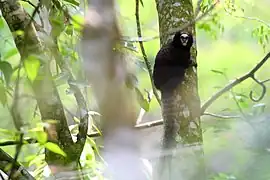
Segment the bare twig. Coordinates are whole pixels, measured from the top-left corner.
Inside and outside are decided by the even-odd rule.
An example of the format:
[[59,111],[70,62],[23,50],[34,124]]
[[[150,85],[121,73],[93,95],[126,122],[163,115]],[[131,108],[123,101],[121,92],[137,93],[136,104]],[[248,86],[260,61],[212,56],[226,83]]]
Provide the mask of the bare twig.
[[208,107],[218,98],[223,94],[231,89],[235,86],[239,84],[243,81],[249,78],[255,77],[254,76],[255,72],[257,72],[264,64],[268,59],[270,56],[270,52],[268,52],[268,54],[252,69],[246,74],[241,77],[236,79],[231,83],[227,85],[222,89],[215,94],[206,101],[201,108],[201,113],[203,114]]
[[9,179],[10,180],[12,177],[16,172],[16,165],[19,155],[21,151],[21,149],[23,145],[23,138],[24,134],[22,133],[20,133],[20,137],[19,144],[16,145],[16,151],[12,164],[11,170],[9,176],[8,180]]
[[[13,145],[17,145],[21,143],[20,141],[7,141],[3,142],[0,142],[0,147],[8,146]],[[24,138],[22,143],[25,144],[34,144],[38,142],[36,139],[30,138]]]
[[233,116],[229,115],[231,116],[225,115],[221,115],[207,112],[206,112],[202,115],[205,115],[215,117],[217,118],[228,119],[241,118],[241,116],[236,116],[238,115]]
[[[139,42],[139,43],[144,60],[147,68],[151,83],[153,91],[154,94],[159,104],[161,104],[161,101],[158,94],[153,81],[152,74],[152,70],[151,65],[148,59],[145,51],[144,46],[142,41]],[[139,0],[136,0],[135,14],[136,18],[137,30],[137,34],[140,39],[142,37],[140,21],[139,12]]]
[[246,19],[247,20],[256,21],[263,24],[269,28],[270,28],[270,23],[267,22],[256,17],[252,17],[242,16],[234,15],[225,8],[224,7],[225,12],[233,17],[238,18]]

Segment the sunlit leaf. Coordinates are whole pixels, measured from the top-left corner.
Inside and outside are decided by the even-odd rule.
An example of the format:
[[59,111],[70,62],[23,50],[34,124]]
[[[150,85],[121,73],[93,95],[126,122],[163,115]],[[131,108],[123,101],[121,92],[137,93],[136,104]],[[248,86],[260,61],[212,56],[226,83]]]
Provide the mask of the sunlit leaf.
[[47,133],[43,131],[37,131],[36,134],[37,141],[41,144],[45,144],[47,141]]
[[77,134],[79,131],[78,124],[74,124],[76,125],[71,125],[70,124],[69,129],[71,133],[72,134]]
[[59,154],[65,157],[67,156],[65,152],[56,144],[51,142],[48,142],[43,145],[49,150],[57,154]]
[[3,29],[4,27],[4,21],[2,17],[0,19],[0,29]]
[[6,129],[0,128],[0,133],[4,135],[7,135],[12,137],[15,136],[16,133],[15,132],[10,130],[11,129]]
[[95,111],[88,111],[88,114],[92,116],[101,116],[100,113],[99,113]]
[[9,84],[11,76],[12,76],[13,71],[12,67],[8,62],[4,61],[0,61],[0,70],[3,72],[7,86]]
[[102,135],[102,134],[100,130],[98,128],[93,122],[92,125],[97,132],[98,132],[101,137]]
[[100,154],[97,146],[95,142],[92,138],[87,137],[87,141],[91,146],[92,148],[93,146],[94,150],[101,160],[104,161],[104,160]]
[[78,119],[78,118],[74,116],[73,118],[74,122],[79,123],[80,123],[80,119]]
[[79,33],[81,31],[83,27],[82,26],[84,23],[84,16],[79,14],[75,14],[77,15],[73,15],[72,18],[72,22],[74,30],[78,31]]
[[35,165],[38,166],[40,165],[44,162],[45,158],[45,154],[39,154],[41,155],[37,155],[34,159],[29,162],[29,166]]
[[40,67],[40,63],[39,59],[36,59],[38,58],[32,55],[29,56],[29,57],[24,60],[24,64],[25,70],[29,79],[33,82],[35,79],[38,73]]

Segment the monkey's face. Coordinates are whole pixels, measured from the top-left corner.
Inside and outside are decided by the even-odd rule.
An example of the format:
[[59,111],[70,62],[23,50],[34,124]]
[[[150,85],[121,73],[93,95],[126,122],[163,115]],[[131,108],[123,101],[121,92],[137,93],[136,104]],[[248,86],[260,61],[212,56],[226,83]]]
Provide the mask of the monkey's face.
[[188,34],[184,33],[183,32],[180,36],[180,40],[182,45],[185,46],[187,46],[189,39],[190,39]]
[[177,32],[174,37],[173,40],[173,44],[175,47],[187,49],[191,48],[191,47],[193,43],[193,38],[191,33],[185,32]]

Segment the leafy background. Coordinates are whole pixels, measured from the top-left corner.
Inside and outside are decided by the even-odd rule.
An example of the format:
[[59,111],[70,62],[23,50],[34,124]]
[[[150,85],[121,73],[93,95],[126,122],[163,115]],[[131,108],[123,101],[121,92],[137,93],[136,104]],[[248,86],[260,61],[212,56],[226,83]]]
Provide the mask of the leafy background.
[[[197,29],[198,69],[199,93],[202,102],[206,101],[214,93],[232,80],[248,72],[270,49],[268,38],[270,33],[269,22],[270,16],[269,12],[270,0],[237,0],[233,8],[228,1],[224,1],[222,6],[219,6],[211,18],[206,18],[196,25]],[[269,165],[269,148],[270,142],[268,129],[269,95],[269,90],[264,99],[258,103],[254,103],[248,97],[251,89],[259,95],[262,88],[251,80],[247,80],[233,89],[238,103],[245,113],[251,115],[246,121],[238,118],[222,119],[206,116],[202,117],[204,133],[204,143],[205,153],[210,171],[217,176],[212,179],[270,179]],[[13,80],[16,76],[16,67],[19,61],[19,54],[14,44],[12,36],[5,22],[1,16],[0,21],[0,35],[2,40],[0,44],[0,67],[2,79],[0,86],[0,100],[3,106],[0,105],[1,130],[0,135],[1,141],[14,139],[14,127],[6,103],[12,102],[5,84]],[[62,33],[59,39],[62,54],[72,67],[72,71],[83,80],[80,76],[80,56],[76,51],[79,38],[80,27],[75,25],[71,29],[56,24],[62,16],[59,12],[59,16],[49,17],[56,22],[55,34],[59,29],[64,28],[66,33]],[[135,18],[135,1],[117,0],[117,11],[124,37],[136,38],[137,34]],[[158,23],[154,0],[144,0],[140,13],[143,37],[153,37],[158,35]],[[138,44],[133,44],[132,49],[139,52],[132,52],[132,58],[126,59],[135,63],[136,74],[139,81],[139,88],[145,97],[144,89],[149,91],[151,87],[149,79]],[[231,115],[240,114],[234,98],[230,93],[226,93],[213,104],[207,111],[220,114]],[[34,164],[44,168],[44,154],[35,156],[43,148],[38,144],[24,146],[19,160],[27,166]],[[76,110],[74,98],[68,88],[65,74],[60,74],[55,77],[64,106],[72,111]],[[34,101],[28,99],[21,102],[21,110],[25,121],[31,124],[33,128],[38,126],[39,118],[32,118],[35,107]],[[82,159],[88,161],[85,166],[95,168],[100,166],[95,160],[94,151],[89,145],[95,145],[92,139],[88,139]],[[154,98],[149,105],[149,111],[144,115],[143,122],[160,119],[160,107]],[[159,39],[143,42],[149,59],[153,65],[155,55],[159,48]],[[39,64],[35,59],[28,58],[25,65],[25,72],[30,79],[35,77]],[[259,79],[264,80],[269,78],[270,74],[269,70],[270,64],[266,63],[256,75]],[[228,7],[229,11],[238,16],[255,17],[268,23],[268,25],[258,21],[235,17],[225,12],[224,7]],[[74,11],[73,17],[78,21],[83,22],[83,17],[82,12]],[[11,146],[2,148],[11,154],[15,154],[15,148]],[[33,8],[27,3],[21,2],[28,12],[32,12]],[[23,88],[25,92],[32,92],[26,80]],[[90,103],[95,110],[95,104],[91,97],[91,91],[88,89]],[[205,0],[205,7],[212,2]],[[69,123],[72,125],[73,119],[69,117]],[[62,152],[56,147],[52,147],[56,151]],[[42,134],[38,140],[42,141]],[[266,83],[267,89],[270,85]],[[82,83],[82,87],[87,86]],[[36,174],[41,173],[36,170]]]

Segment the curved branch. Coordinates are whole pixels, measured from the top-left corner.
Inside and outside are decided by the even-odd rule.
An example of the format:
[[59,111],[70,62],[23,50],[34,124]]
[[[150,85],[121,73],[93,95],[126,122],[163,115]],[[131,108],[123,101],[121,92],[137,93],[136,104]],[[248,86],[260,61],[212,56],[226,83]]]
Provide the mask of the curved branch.
[[[143,55],[143,58],[145,62],[147,68],[151,83],[153,91],[154,94],[159,104],[161,104],[161,101],[157,92],[156,88],[155,88],[152,76],[152,70],[151,65],[148,59],[145,51],[144,46],[142,41],[139,42],[139,43],[141,51]],[[138,38],[142,38],[141,27],[140,23],[139,10],[139,0],[136,0],[135,17],[136,15],[137,32]]]
[[218,98],[226,92],[233,88],[235,86],[239,84],[243,81],[249,78],[253,78],[251,77],[254,76],[255,72],[257,72],[264,64],[269,58],[270,56],[270,52],[268,52],[266,56],[252,69],[245,75],[237,79],[236,79],[231,83],[227,85],[226,86],[211,97],[202,105],[201,110],[201,114],[203,114],[208,107]]
[[262,92],[260,96],[256,99],[253,97],[253,91],[250,91],[250,92],[249,96],[251,100],[255,102],[260,102],[258,101],[262,100],[266,93],[266,87],[263,82],[260,81],[256,79],[254,75],[251,77],[257,84],[259,84],[262,88]]

